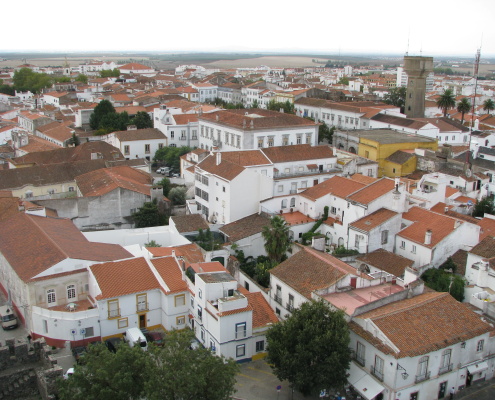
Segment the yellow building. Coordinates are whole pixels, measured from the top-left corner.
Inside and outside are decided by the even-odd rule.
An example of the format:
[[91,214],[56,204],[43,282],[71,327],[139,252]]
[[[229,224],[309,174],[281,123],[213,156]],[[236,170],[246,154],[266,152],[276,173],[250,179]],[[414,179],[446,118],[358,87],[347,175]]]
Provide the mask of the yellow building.
[[[388,129],[375,129],[377,130],[361,131],[352,132],[352,136],[359,136],[358,155],[378,162],[379,166],[378,171],[378,177],[386,176],[388,177],[403,176],[416,170],[416,157],[407,156],[408,153],[403,150],[427,149],[435,151],[438,149],[438,141],[428,137],[404,133]],[[404,151],[393,155],[400,150]]]

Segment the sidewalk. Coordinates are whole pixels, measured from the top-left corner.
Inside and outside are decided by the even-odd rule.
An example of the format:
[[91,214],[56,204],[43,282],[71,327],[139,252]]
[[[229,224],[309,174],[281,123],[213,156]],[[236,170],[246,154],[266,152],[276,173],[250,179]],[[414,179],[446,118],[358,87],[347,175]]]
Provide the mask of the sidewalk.
[[[458,400],[462,399],[467,400],[490,400],[495,399],[495,379],[488,380],[473,384],[469,387],[457,392],[455,396],[454,395],[454,400]],[[448,395],[446,397],[448,400]]]

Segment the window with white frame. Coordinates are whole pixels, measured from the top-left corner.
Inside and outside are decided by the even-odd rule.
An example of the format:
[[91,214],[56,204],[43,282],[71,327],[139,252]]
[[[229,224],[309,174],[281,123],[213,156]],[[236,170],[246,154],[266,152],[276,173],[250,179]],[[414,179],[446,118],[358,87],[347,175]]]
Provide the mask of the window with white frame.
[[295,207],[295,198],[291,198],[290,201],[290,207]]
[[237,345],[236,348],[236,357],[240,357],[245,356],[245,344],[241,344],[243,345]]
[[401,241],[400,247],[401,249],[405,249],[405,241]]
[[452,350],[450,349],[445,349],[442,354],[441,360],[441,364],[440,366],[441,368],[445,368],[449,367],[451,359]]
[[283,192],[283,185],[278,185],[278,192]]
[[236,339],[243,338],[247,337],[246,336],[246,324],[245,322],[243,323],[237,323],[235,327],[235,335]]
[[383,244],[387,244],[388,242],[388,235],[389,231],[387,230],[385,230],[381,232],[381,243]]
[[475,351],[479,352],[483,351],[484,345],[484,340],[479,340],[477,344],[477,350]]
[[75,285],[72,284],[67,286],[67,299],[70,300],[75,299],[76,297],[76,292]]
[[411,252],[415,254],[417,250],[417,249],[416,245],[412,245],[412,249]]
[[417,373],[418,377],[424,377],[427,375],[428,371],[429,356],[425,356],[421,357],[418,363],[418,368]]
[[50,305],[56,303],[56,298],[55,289],[50,289],[46,291],[47,297],[47,301],[48,305]]
[[261,341],[257,341],[256,344],[256,352],[260,352],[264,351],[265,346],[265,342],[263,340]]

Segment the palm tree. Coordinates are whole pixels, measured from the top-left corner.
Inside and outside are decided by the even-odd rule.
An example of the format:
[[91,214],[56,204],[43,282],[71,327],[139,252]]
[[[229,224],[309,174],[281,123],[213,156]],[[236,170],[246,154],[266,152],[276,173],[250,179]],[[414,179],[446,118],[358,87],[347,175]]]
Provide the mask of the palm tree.
[[289,231],[289,227],[284,219],[276,215],[270,219],[270,225],[263,227],[262,234],[265,241],[265,249],[269,258],[279,264],[285,256],[287,251],[290,247]]
[[469,112],[471,108],[471,104],[468,99],[468,98],[465,97],[461,99],[461,100],[457,105],[457,111],[461,113],[461,123],[462,125],[464,121],[464,117],[465,113]]
[[491,99],[487,99],[483,104],[483,110],[488,112],[489,115],[491,111],[495,110],[495,102]]
[[447,113],[447,109],[454,108],[456,104],[454,95],[451,89],[446,89],[440,97],[437,102],[437,106],[441,109],[443,110],[444,117],[446,117]]

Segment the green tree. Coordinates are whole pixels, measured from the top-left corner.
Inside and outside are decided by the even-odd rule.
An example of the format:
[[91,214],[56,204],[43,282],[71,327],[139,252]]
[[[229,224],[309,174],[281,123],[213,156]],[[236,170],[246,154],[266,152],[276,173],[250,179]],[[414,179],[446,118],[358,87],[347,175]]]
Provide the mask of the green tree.
[[400,112],[404,114],[405,108],[406,91],[407,89],[403,86],[402,86],[390,89],[388,94],[384,96],[384,101],[386,104],[390,104],[400,108]]
[[254,278],[262,287],[268,288],[270,281],[270,270],[277,264],[269,259],[265,260],[257,261],[256,266],[254,270]]
[[84,400],[88,399],[103,400],[113,399],[118,400],[141,399],[145,383],[149,378],[147,371],[147,366],[150,356],[138,346],[131,347],[126,345],[121,345],[116,353],[110,352],[103,343],[91,344],[83,356],[83,360],[75,368],[74,373],[69,379],[59,381],[58,387],[60,400]]
[[81,82],[85,84],[89,83],[88,82],[88,78],[87,75],[83,74],[79,74],[75,79],[76,82]]
[[120,75],[120,70],[118,69],[114,69],[112,70],[104,70],[100,71],[100,77],[106,78],[109,77],[117,77],[117,79]]
[[282,109],[284,113],[293,114],[295,114],[294,104],[292,103],[288,100],[285,102],[277,102],[273,99],[272,98],[267,105],[267,109],[270,110],[275,111],[279,111]]
[[252,108],[259,108],[259,104],[257,99],[255,99],[252,104]]
[[165,217],[162,215],[160,215],[156,202],[145,202],[141,208],[136,212],[132,215],[135,223],[135,227],[138,228],[157,226],[165,225]]
[[210,350],[201,346],[193,351],[189,349],[193,335],[190,331],[173,331],[165,336],[163,347],[154,346],[150,348],[151,357],[155,362],[149,363],[147,370],[148,378],[145,383],[144,398],[151,400],[191,400],[195,399],[214,400],[229,400],[235,391],[235,377],[239,367],[234,360],[213,355]]
[[132,118],[131,124],[135,125],[139,129],[152,128],[153,126],[153,122],[150,117],[148,113],[144,111],[138,111],[133,119]]
[[155,241],[156,240],[152,240],[149,242],[144,244],[145,247],[160,247],[162,246]]
[[99,122],[98,129],[106,132],[107,133],[126,130],[128,125],[130,124],[130,120],[127,112],[125,111],[121,113],[109,113],[102,116]]
[[485,213],[493,215],[495,215],[495,208],[492,197],[484,197],[480,200],[477,200],[477,201],[473,209],[472,216],[475,217],[483,217]]
[[91,115],[90,120],[90,127],[94,130],[99,129],[100,122],[103,117],[104,116],[111,113],[116,113],[114,107],[110,101],[106,100],[102,100],[94,109]]
[[338,82],[338,84],[347,85],[345,86],[349,85],[349,78],[347,77],[342,77]]
[[446,89],[437,101],[437,106],[441,109],[443,110],[443,116],[446,117],[448,109],[454,108],[456,104],[455,101],[455,97],[452,90],[450,89]]
[[169,192],[171,189],[171,183],[169,178],[163,177],[165,178],[162,179],[158,182],[158,186],[161,186],[163,191],[163,195],[166,197],[168,197]]
[[163,162],[167,164],[171,168],[176,171],[180,171],[180,157],[185,154],[189,153],[193,149],[187,146],[183,146],[181,147],[164,147],[157,150],[153,159],[158,162]]
[[299,308],[295,309],[286,320],[275,325],[267,332],[268,350],[268,363],[272,365],[275,375],[281,380],[288,380],[291,386],[305,395],[316,394],[321,390],[334,388],[341,389],[347,381],[346,377],[351,357],[349,346],[350,338],[349,329],[342,310],[331,310],[324,301],[311,301],[302,304]]
[[421,278],[429,288],[441,292],[448,292],[457,300],[461,302],[464,300],[464,290],[465,282],[463,277],[454,274],[446,271],[442,269],[431,268],[422,274]]
[[80,140],[76,133],[73,133],[71,138],[68,140],[68,144],[71,145],[73,145],[75,147],[79,145],[80,145]]
[[168,196],[167,196],[174,206],[175,205],[185,205],[186,201],[186,195],[187,189],[184,187],[176,187],[169,190]]
[[492,99],[488,99],[484,101],[483,106],[483,110],[488,112],[486,113],[490,114],[491,112],[491,111],[495,110],[495,103]]
[[71,82],[71,79],[69,77],[65,76],[61,76],[57,77],[54,77],[53,80],[54,82],[59,83],[67,83]]
[[320,142],[327,141],[327,143],[332,144],[333,136],[334,130],[335,132],[335,128],[333,125],[330,129],[325,123],[322,123],[319,127],[318,137],[318,141]]
[[278,264],[286,257],[286,253],[291,246],[289,236],[289,227],[284,219],[277,215],[275,215],[270,220],[270,225],[263,227],[262,235],[265,242],[264,246],[267,254],[270,259]]
[[0,84],[0,93],[6,94],[12,96],[16,95],[15,94],[15,90],[12,86],[5,84]]
[[457,111],[461,113],[461,124],[465,123],[464,122],[464,117],[465,113],[469,112],[471,108],[471,103],[470,103],[468,98],[464,97],[457,104]]
[[37,73],[33,71],[29,68],[22,68],[14,73],[13,81],[15,90],[24,92],[26,91],[30,91],[33,93],[39,93],[45,88],[51,86],[53,82],[51,77],[44,73]]

